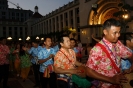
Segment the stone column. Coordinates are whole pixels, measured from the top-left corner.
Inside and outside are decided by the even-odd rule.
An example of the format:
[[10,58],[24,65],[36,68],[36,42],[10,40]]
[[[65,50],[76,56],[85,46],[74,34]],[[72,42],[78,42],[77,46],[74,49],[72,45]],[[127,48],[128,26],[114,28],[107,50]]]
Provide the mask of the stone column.
[[75,7],[73,10],[73,27],[75,30],[77,26],[76,25],[76,16]]
[[71,22],[70,17],[69,10],[67,13],[67,18],[68,22],[67,20],[68,24],[68,28],[70,28],[71,27],[70,20]]

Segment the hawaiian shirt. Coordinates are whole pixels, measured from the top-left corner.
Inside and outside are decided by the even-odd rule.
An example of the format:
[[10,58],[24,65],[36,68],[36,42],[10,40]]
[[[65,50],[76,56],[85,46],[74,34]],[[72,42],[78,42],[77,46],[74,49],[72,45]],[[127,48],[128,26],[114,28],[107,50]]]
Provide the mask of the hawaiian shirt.
[[76,56],[74,50],[70,49],[69,50],[69,54],[68,51],[67,53],[65,49],[61,48],[57,53],[54,58],[54,65],[55,67],[59,67],[65,70],[66,69],[73,69],[74,67],[74,65],[76,61]]
[[[130,68],[131,67],[131,63],[128,59],[124,58],[126,59],[122,59],[121,62],[121,70],[123,71]],[[132,50],[127,47],[127,49],[131,51],[133,54],[133,50]]]
[[80,52],[79,51],[75,46],[73,49],[74,50],[76,54]]
[[[92,69],[101,74],[109,77],[113,77],[116,73],[117,75],[117,73],[116,69],[112,66],[112,64],[110,60],[107,56],[106,54],[100,46],[94,46],[90,52],[90,53],[86,66]],[[120,67],[121,58],[127,58],[131,56],[132,54],[119,40],[115,45],[111,43],[107,40],[104,38],[98,43],[100,43],[105,46],[105,47],[109,53],[111,58],[112,58],[117,66]],[[102,87],[100,88],[108,88],[113,84],[107,83],[106,83],[102,82]]]
[[32,55],[33,59],[32,57],[31,62],[34,64],[36,64],[36,59],[34,58],[38,56],[38,52],[43,48],[40,46],[36,47],[38,48],[33,47],[27,52]]
[[56,53],[58,52],[59,48],[59,46],[57,45],[53,47]]
[[[49,50],[45,48],[43,48],[40,52],[39,50],[38,57],[39,60],[48,58],[50,55],[51,54],[55,55],[56,54],[53,48],[49,48],[51,49]],[[40,70],[39,71],[43,73],[44,73],[45,69],[48,65],[50,65],[54,63],[52,58],[50,59],[45,62],[41,64],[40,65]]]
[[4,45],[0,44],[0,65],[9,64],[9,58],[7,58],[7,56],[10,52],[10,51],[7,45]]
[[21,64],[21,68],[26,68],[31,66],[31,62],[30,61],[29,56],[30,55],[26,54],[22,56],[20,56]]

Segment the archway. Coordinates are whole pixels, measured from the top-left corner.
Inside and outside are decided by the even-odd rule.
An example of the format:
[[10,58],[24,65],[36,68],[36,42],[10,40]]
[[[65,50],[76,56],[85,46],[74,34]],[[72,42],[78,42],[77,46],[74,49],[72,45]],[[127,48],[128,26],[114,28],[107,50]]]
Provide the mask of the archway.
[[117,12],[118,10],[119,12],[120,7],[119,9],[118,4],[122,1],[118,0],[98,0],[100,1],[96,2],[98,5],[97,12],[96,12],[93,10],[91,10],[88,19],[89,17],[88,21],[88,25],[102,25],[104,21],[110,18],[117,18],[113,16],[113,13]]

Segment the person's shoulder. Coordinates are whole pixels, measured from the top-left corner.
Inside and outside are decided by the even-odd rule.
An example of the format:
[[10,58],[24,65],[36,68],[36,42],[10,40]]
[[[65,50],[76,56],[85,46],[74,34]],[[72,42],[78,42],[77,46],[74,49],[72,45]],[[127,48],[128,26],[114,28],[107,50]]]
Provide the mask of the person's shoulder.
[[[92,47],[91,51],[92,50],[97,52],[101,50],[101,48],[98,44],[98,43],[93,47]],[[99,43],[102,44],[104,46],[100,41]]]
[[42,46],[38,46],[38,48],[42,48]]
[[64,55],[61,51],[57,51],[57,54],[56,52],[55,57],[59,57],[58,58],[63,56]]
[[54,50],[54,48],[52,47],[49,49]]
[[69,49],[69,51],[74,52],[76,52],[72,49]]
[[46,50],[47,49],[43,48],[38,52],[46,52]]
[[117,43],[118,44],[124,45],[119,39]]
[[29,49],[32,50],[36,48],[32,47]]

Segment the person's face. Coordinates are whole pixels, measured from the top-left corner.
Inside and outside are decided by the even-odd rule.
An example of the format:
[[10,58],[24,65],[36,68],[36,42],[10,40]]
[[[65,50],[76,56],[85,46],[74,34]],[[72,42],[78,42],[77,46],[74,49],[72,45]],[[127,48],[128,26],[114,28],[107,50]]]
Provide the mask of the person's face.
[[70,49],[70,41],[69,37],[63,37],[64,42],[62,43],[60,43],[63,48],[64,48]]
[[32,46],[36,48],[38,44],[33,42],[32,41]]
[[121,27],[111,26],[111,28],[106,30],[104,30],[104,34],[106,39],[112,43],[116,43],[117,42],[120,35],[120,31]]
[[17,49],[20,49],[20,44],[17,44]]
[[4,45],[6,44],[6,39],[4,39],[0,42]]
[[46,46],[50,47],[52,44],[51,38],[47,38],[45,42],[44,41],[45,46]]
[[70,44],[71,48],[74,48],[76,43],[75,42],[74,40],[70,40]]
[[130,42],[128,39],[127,43],[130,48],[133,48],[133,37]]

